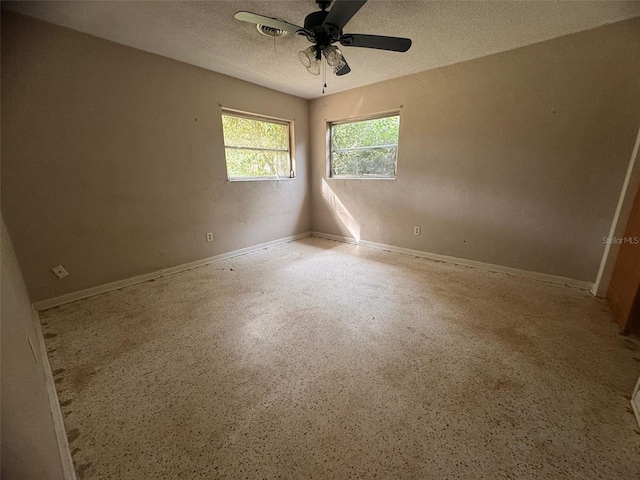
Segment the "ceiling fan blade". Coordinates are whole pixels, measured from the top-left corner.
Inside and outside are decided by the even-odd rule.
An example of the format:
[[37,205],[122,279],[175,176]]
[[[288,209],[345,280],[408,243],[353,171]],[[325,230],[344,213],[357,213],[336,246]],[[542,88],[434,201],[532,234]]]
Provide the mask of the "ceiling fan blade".
[[336,72],[335,71],[336,76],[340,76],[345,75],[351,72],[351,70],[343,56],[343,59],[345,63],[345,64],[341,69]]
[[329,24],[334,26],[341,30],[349,21],[361,7],[365,4],[367,0],[335,0],[334,4],[322,24]]
[[235,19],[249,23],[262,25],[286,31],[290,33],[294,34],[299,30],[303,30],[303,28],[279,19],[272,18],[249,12],[241,11],[234,15]]
[[342,35],[339,42],[344,46],[371,48],[391,51],[406,52],[411,47],[412,41],[407,38],[382,36],[376,35],[354,34]]

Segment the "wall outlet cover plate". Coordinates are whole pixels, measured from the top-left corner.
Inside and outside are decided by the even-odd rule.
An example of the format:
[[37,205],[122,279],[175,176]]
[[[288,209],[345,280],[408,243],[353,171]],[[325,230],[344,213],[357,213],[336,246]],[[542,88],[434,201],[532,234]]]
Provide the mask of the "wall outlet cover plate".
[[51,271],[60,279],[61,279],[69,275],[68,271],[61,265],[54,266],[56,267],[51,268]]

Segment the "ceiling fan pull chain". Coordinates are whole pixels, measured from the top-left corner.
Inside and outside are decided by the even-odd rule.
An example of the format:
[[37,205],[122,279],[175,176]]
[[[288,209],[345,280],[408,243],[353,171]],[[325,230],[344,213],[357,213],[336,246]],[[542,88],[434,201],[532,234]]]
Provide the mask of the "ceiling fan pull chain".
[[323,76],[323,86],[322,93],[324,94],[327,86],[326,81],[326,62],[324,61],[322,62]]

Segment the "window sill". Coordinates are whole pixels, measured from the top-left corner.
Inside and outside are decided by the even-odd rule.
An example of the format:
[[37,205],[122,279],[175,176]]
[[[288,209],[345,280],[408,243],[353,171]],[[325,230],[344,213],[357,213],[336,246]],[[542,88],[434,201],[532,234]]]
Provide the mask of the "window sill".
[[393,181],[398,177],[386,177],[366,176],[331,176],[326,178],[329,180],[374,180]]
[[254,182],[275,181],[277,182],[282,181],[289,181],[296,180],[296,177],[282,177],[278,178],[274,177],[238,177],[236,178],[229,178],[227,182]]

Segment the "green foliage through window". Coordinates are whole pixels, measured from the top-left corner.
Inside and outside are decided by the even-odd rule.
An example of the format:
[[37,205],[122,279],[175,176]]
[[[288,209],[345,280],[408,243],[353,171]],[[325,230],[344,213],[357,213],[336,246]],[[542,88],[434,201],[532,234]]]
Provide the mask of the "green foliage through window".
[[397,150],[399,130],[399,114],[375,119],[331,124],[331,176],[360,177],[373,177],[394,178],[396,174]]
[[223,130],[228,178],[233,179],[260,178],[287,178],[293,176],[293,172],[290,151],[290,127],[288,123],[274,120],[266,120],[242,116],[235,113],[227,112],[222,115]]

